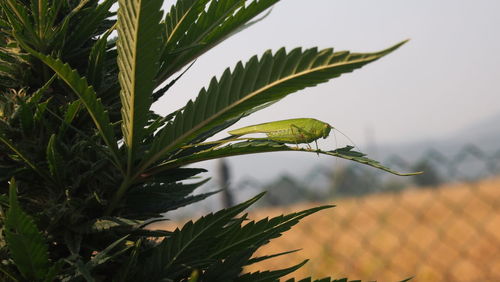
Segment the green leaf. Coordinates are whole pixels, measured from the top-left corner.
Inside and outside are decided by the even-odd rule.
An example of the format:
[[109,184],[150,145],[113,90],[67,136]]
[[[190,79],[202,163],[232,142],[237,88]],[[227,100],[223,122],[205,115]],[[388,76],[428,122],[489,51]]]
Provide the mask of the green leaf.
[[196,176],[201,173],[207,172],[207,170],[206,169],[196,168],[176,168],[171,170],[163,171],[161,174],[159,173],[152,176],[152,179],[149,179],[150,181],[168,183],[180,181],[196,177],[197,178],[202,177],[200,176]]
[[16,266],[20,272],[26,279],[33,280],[42,280],[46,275],[50,267],[48,253],[48,247],[44,237],[38,230],[32,218],[22,210],[17,198],[17,187],[14,179],[11,179],[9,189],[9,209],[6,214],[5,223],[5,237],[8,247]]
[[255,197],[234,207],[222,210],[214,214],[209,214],[200,218],[195,222],[190,221],[183,226],[181,230],[177,229],[165,240],[155,248],[150,258],[144,264],[143,275],[150,280],[165,278],[175,279],[175,273],[181,272],[189,267],[189,265],[184,265],[194,258],[199,259],[198,253],[204,251],[209,241],[213,240],[216,234],[237,215],[261,198],[264,194],[260,194]]
[[186,33],[188,29],[192,24],[196,22],[197,17],[204,9],[208,0],[178,0],[173,6],[172,4],[170,11],[166,15],[164,22],[167,37],[166,40],[167,49],[173,48],[177,43],[179,39]]
[[10,281],[14,282],[18,282],[23,281],[22,277],[16,272],[13,272],[16,270],[12,269],[11,269],[3,265],[0,265],[0,274],[1,272],[4,276],[4,278],[10,278],[10,280],[5,280],[5,282]]
[[195,154],[191,154],[180,158],[165,162],[152,169],[149,173],[157,173],[161,171],[198,162],[232,156],[250,154],[270,152],[289,151],[305,152],[319,154],[324,154],[349,160],[373,167],[400,176],[408,176],[420,174],[422,172],[403,173],[393,170],[372,159],[366,157],[366,155],[360,152],[353,151],[354,146],[349,146],[329,151],[315,150],[304,148],[291,147],[284,144],[265,140],[253,140],[228,145],[221,148],[213,149],[207,148],[207,149]]
[[[103,250],[98,252],[90,261],[86,263],[86,269],[91,270],[97,266],[106,262],[113,259],[114,258],[127,251],[132,246],[127,246],[123,243],[129,236],[127,235],[117,240],[108,246]],[[113,253],[110,252],[117,247],[119,249]]]
[[81,104],[81,100],[77,100],[70,103],[69,102],[66,106],[66,110],[64,112],[64,118],[59,130],[59,136],[63,136],[67,129],[71,124],[74,119],[78,113],[80,109]]
[[48,164],[49,166],[49,170],[52,176],[59,182],[62,178],[62,174],[61,174],[65,169],[63,164],[63,160],[56,147],[56,135],[52,134],[50,138],[48,143],[46,152]]
[[256,263],[269,259],[297,252],[301,250],[302,249],[298,249],[294,250],[288,251],[274,254],[251,258],[246,264],[246,265],[250,265]]
[[288,268],[272,271],[261,271],[263,272],[258,271],[253,273],[247,273],[242,275],[237,279],[233,281],[237,282],[260,282],[275,281],[279,278],[289,274],[293,272],[301,267],[308,262],[308,260],[304,260],[304,261],[294,266]]
[[34,121],[33,109],[32,105],[27,104],[23,102],[21,102],[19,107],[17,110],[18,115],[20,122],[20,126],[24,134],[28,134],[32,132]]
[[63,259],[60,259],[60,260],[53,264],[49,269],[45,277],[44,282],[51,282],[56,281],[56,276],[60,273],[64,266],[65,262]]
[[167,125],[161,130],[141,166],[139,172],[143,170],[167,154],[190,142],[198,135],[222,124],[228,120],[243,115],[267,104],[279,100],[292,93],[307,87],[314,86],[359,68],[388,54],[401,46],[405,41],[380,52],[363,54],[364,53],[334,52],[331,48],[319,51],[315,48],[303,51],[299,48],[287,53],[283,47],[273,55],[269,50],[259,59],[255,56],[244,65],[240,61],[232,72],[228,68],[219,80],[213,78],[208,89],[203,88],[194,102],[189,101],[182,113],[178,114],[173,122]]
[[45,113],[51,98],[49,98],[45,102],[39,103],[40,104],[36,105],[36,109],[35,113],[33,117],[34,122],[38,123],[43,122],[43,116]]
[[104,71],[103,73],[106,57],[107,41],[108,37],[114,29],[114,26],[100,38],[96,42],[93,46],[89,55],[89,61],[87,69],[87,77],[90,84],[97,90],[101,89],[101,84],[104,77]]
[[124,140],[128,150],[128,171],[131,172],[136,153],[144,135],[147,118],[152,99],[152,93],[155,85],[154,79],[157,74],[161,40],[160,35],[161,29],[160,22],[162,15],[160,8],[163,0],[119,0],[118,21],[118,40],[117,44],[118,56],[117,63],[119,67],[120,96],[122,104],[122,129]]
[[218,192],[219,191],[192,196],[187,196],[192,193],[196,189],[210,180],[206,178],[206,180],[191,184],[175,183],[168,183],[158,182],[148,183],[132,189],[126,193],[126,213],[135,216],[139,215],[146,216],[157,216],[180,207],[202,200]]
[[271,240],[280,236],[286,231],[299,222],[303,218],[319,211],[334,206],[322,206],[291,214],[278,216],[271,219],[266,218],[257,222],[251,221],[242,226],[240,224],[246,220],[246,215],[221,231],[215,242],[211,244],[205,254],[200,254],[200,258],[193,258],[189,263],[201,265],[206,258],[213,259],[218,262],[211,265],[204,273],[203,280],[212,281],[233,281],[240,273],[243,266],[288,253],[288,252],[251,259],[250,258],[257,249],[266,244]]
[[[212,0],[208,8],[202,10],[197,16],[197,20],[192,22],[189,26],[186,24],[179,28],[180,31],[175,33],[169,37],[162,59],[163,64],[160,71],[158,82],[161,82],[204,53],[209,50],[239,29],[246,23],[279,1],[277,0],[266,0],[252,1],[250,4],[246,5],[247,0]],[[198,4],[193,10],[199,11],[200,6]],[[205,4],[205,0],[200,4]],[[181,52],[176,50],[182,50]]]
[[95,34],[98,27],[102,24],[104,20],[113,15],[110,11],[111,6],[117,2],[117,0],[103,0],[98,6],[89,8],[85,11],[85,15],[78,21],[85,24],[78,26],[70,36],[67,40],[67,45],[64,47],[69,50],[76,49],[82,45],[91,38]]
[[9,197],[8,199],[7,195],[3,194],[0,194],[0,206],[8,206],[9,201]]
[[40,40],[36,33],[28,8],[19,1],[13,0],[5,0],[0,3],[3,11],[9,20],[10,26],[17,34],[28,42],[35,44],[36,46],[40,46],[43,44]]
[[120,155],[118,148],[117,141],[113,131],[113,127],[110,121],[108,114],[100,100],[96,96],[95,92],[91,86],[89,86],[85,78],[80,76],[77,71],[71,68],[67,63],[65,64],[60,60],[39,53],[25,45],[23,47],[55,71],[60,78],[66,82],[78,96],[86,108],[104,141],[111,151],[116,166],[121,167]]
[[222,258],[238,250],[250,248],[257,246],[261,246],[269,242],[269,240],[276,238],[296,224],[303,218],[322,210],[333,207],[335,206],[321,206],[294,213],[275,217],[271,219],[266,218],[256,222],[252,221],[239,228],[236,228],[224,235],[217,245],[213,246],[213,250],[210,255],[211,258]]
[[250,250],[236,251],[229,256],[221,260],[216,263],[211,264],[203,273],[201,281],[233,281],[240,275],[243,270],[243,267],[250,258],[255,251],[256,247]]
[[95,280],[92,276],[90,270],[88,266],[84,264],[81,260],[77,260],[75,264],[76,268],[76,276],[78,277],[79,275],[83,276],[86,281],[89,282],[95,282]]
[[29,103],[34,104],[36,105],[46,93],[50,87],[53,81],[56,79],[57,75],[54,74],[45,84],[34,93],[33,94],[28,100]]
[[[119,239],[112,243],[103,250],[98,251],[90,260],[85,263],[80,259],[77,260],[74,265],[75,265],[77,271],[75,276],[82,276],[87,281],[96,281],[94,276],[92,275],[92,271],[98,266],[107,262],[121,255],[129,250],[133,246],[128,246],[123,242],[129,237],[128,235]],[[115,249],[118,249],[113,252],[111,252]]]
[[32,160],[30,160],[26,154],[25,154],[16,146],[6,137],[0,131],[0,141],[1,141],[15,153],[30,167],[42,177],[46,179],[46,180],[50,180],[50,178],[46,172],[35,164]]
[[133,220],[125,218],[117,217],[101,217],[103,218],[98,218],[82,224],[74,228],[74,230],[84,234],[91,234],[103,232],[108,231],[111,229],[115,229],[130,230],[139,228],[144,222],[140,220]]
[[36,28],[37,33],[40,38],[44,38],[43,34],[45,30],[47,17],[46,15],[49,8],[48,1],[46,0],[31,0],[31,10],[33,14],[34,24]]

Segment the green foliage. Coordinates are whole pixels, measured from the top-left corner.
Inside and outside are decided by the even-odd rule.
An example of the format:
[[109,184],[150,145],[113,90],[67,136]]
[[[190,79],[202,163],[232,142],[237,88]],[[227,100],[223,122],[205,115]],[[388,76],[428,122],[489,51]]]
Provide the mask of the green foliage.
[[10,183],[9,192],[9,208],[5,216],[5,222],[4,230],[6,245],[11,255],[16,268],[25,279],[30,280],[46,280],[50,268],[48,253],[48,247],[42,235],[37,228],[32,218],[22,210],[18,201],[15,181],[13,178]]
[[[158,61],[161,41],[160,34],[160,19],[162,15],[160,9],[163,0],[146,0],[136,1],[131,5],[126,5],[127,0],[121,0],[118,15],[118,31],[119,35],[117,44],[118,56],[117,63],[119,67],[120,95],[122,106],[122,128],[124,141],[128,152],[128,168],[131,169],[135,158],[136,152],[145,132],[144,127],[148,118],[147,114],[151,105],[151,96],[154,86],[154,78],[159,68]],[[147,48],[148,52],[144,52]]]
[[[331,49],[320,50],[316,48],[269,51],[225,71],[219,79],[213,78],[207,87],[200,90],[198,97],[179,110],[165,116],[152,112],[151,104],[172,89],[197,58],[227,38],[259,21],[259,16],[279,0],[178,0],[163,17],[161,10],[162,0],[3,0],[0,6],[0,281],[273,281],[296,270],[307,262],[295,262],[286,268],[246,273],[245,267],[289,252],[253,257],[258,249],[281,235],[305,217],[329,207],[324,206],[254,222],[241,213],[263,196],[257,196],[241,204],[202,217],[174,230],[151,230],[150,223],[164,220],[172,210],[200,201],[218,192],[195,193],[208,179],[193,181],[205,170],[184,167],[189,164],[222,157],[276,151],[298,151],[329,155],[354,161],[393,173],[399,174],[349,147],[330,150],[299,148],[268,139],[237,142],[227,140],[205,141],[242,118],[304,88],[314,86],[353,71],[390,53],[401,46],[403,42],[380,52],[368,53],[335,52]],[[111,7],[117,2],[119,9],[116,13]]]

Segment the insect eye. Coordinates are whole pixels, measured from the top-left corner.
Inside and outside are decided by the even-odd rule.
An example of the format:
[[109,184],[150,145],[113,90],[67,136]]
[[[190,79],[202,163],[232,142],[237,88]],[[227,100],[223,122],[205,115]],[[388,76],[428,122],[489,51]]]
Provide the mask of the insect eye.
[[325,128],[323,132],[323,136],[321,136],[325,139],[329,136],[331,129],[332,128],[328,125],[325,125]]

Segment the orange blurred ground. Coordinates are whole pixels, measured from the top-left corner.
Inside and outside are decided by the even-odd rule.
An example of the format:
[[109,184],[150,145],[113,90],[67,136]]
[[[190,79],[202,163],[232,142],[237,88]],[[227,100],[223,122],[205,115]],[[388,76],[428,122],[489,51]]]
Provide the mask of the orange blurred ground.
[[[249,218],[255,220],[298,211],[323,204],[336,204],[335,208],[325,210],[304,219],[296,226],[257,252],[256,256],[267,255],[300,248],[301,251],[256,264],[244,269],[247,271],[284,268],[298,263],[306,259],[310,259],[308,263],[288,277],[302,278],[312,276],[316,278],[324,277],[358,279],[365,281],[398,281],[412,276],[414,282],[457,281],[487,281],[496,282],[500,281],[500,177],[475,182],[447,184],[435,189],[409,189],[399,193],[373,195],[357,198],[348,198],[322,203],[303,204],[287,207],[261,209],[250,212]],[[149,227],[171,230],[180,223],[167,222]]]
[[[261,267],[272,268],[287,267],[309,257],[308,263],[290,276],[299,278],[312,275],[316,278],[331,276],[336,278],[347,277],[354,279],[386,281],[397,281],[413,276],[415,281],[500,281],[500,177],[472,183],[449,184],[436,189],[412,189],[396,194],[384,194],[334,201],[335,208],[322,211],[305,219],[282,237],[274,240],[256,255],[275,253],[293,249],[302,248],[300,252],[263,262]],[[255,219],[302,210],[319,204],[308,204],[284,208],[260,210],[251,213],[250,218]],[[246,270],[256,270],[260,267],[256,264]]]

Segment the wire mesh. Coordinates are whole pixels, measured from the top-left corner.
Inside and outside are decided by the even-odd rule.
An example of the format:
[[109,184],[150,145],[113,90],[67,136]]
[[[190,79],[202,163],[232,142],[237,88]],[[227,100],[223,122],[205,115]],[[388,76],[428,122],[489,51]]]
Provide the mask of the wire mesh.
[[[385,190],[380,188],[392,181],[386,179],[377,184],[378,188],[363,195],[346,195],[327,202],[337,204],[334,209],[325,211],[305,219],[301,223],[261,250],[259,254],[277,253],[298,248],[303,250],[264,262],[266,268],[284,268],[307,258],[311,259],[303,268],[293,274],[294,277],[307,276],[320,277],[324,276],[345,277],[356,279],[386,281],[397,281],[414,276],[413,281],[500,281],[500,177],[498,173],[500,153],[487,154],[473,146],[469,146],[452,157],[446,157],[434,151],[428,152],[420,161],[425,160],[440,176],[434,185],[420,186],[405,184],[403,188]],[[267,207],[254,211],[250,218],[255,219],[296,211],[321,204],[317,202],[296,204],[283,207]],[[394,157],[391,163],[407,169],[413,167],[400,158]],[[249,269],[259,269],[258,264]]]

